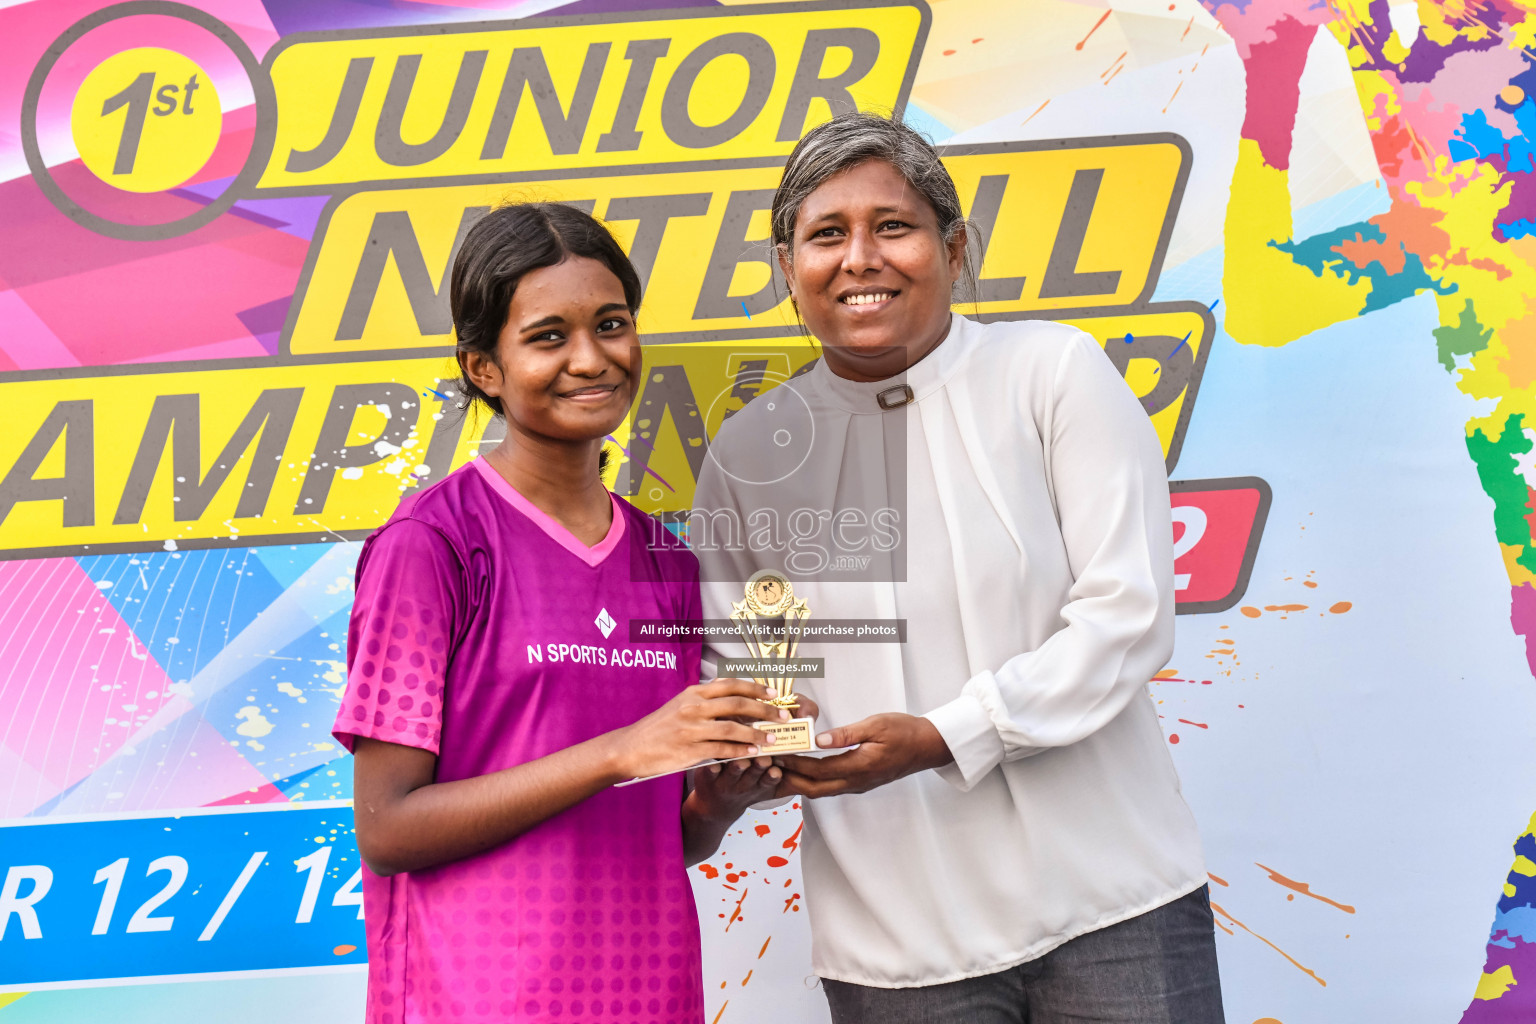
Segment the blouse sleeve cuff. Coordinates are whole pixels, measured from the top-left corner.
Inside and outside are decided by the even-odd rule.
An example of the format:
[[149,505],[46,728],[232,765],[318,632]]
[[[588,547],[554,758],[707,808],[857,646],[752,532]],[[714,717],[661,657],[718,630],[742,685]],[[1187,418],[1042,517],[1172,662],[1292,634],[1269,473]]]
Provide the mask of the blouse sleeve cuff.
[[946,743],[954,760],[936,770],[939,776],[962,791],[967,791],[1004,759],[1004,745],[984,706],[974,695],[964,694],[954,700],[935,709],[924,716],[935,726]]

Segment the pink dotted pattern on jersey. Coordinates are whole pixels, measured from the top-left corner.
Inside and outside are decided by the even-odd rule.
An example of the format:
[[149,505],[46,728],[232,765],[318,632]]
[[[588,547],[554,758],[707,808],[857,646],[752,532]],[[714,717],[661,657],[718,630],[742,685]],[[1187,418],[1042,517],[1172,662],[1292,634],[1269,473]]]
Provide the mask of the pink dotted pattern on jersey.
[[[697,927],[680,908],[680,885],[658,886],[655,867],[637,858],[625,866],[611,866],[602,879],[565,871],[560,839],[524,864],[478,865],[471,879],[445,892],[447,914],[441,915],[453,931],[430,941],[441,961],[438,977],[454,976],[473,979],[465,989],[452,989],[435,979],[418,993],[407,976],[403,991],[435,1020],[503,1021],[546,1020],[665,1022],[697,1019],[703,1009],[697,986],[683,980],[698,973],[696,945],[685,930]],[[546,918],[550,924],[575,926],[568,934],[557,930],[545,940],[538,928]],[[388,1009],[380,1017],[380,1024],[402,1024]],[[625,912],[609,910],[607,904],[622,902],[630,908]],[[635,907],[646,902],[658,904],[645,911]],[[673,904],[664,914],[659,907],[663,902]]]
[[365,623],[354,621],[349,642],[356,652],[338,719],[350,730],[338,736],[351,751],[351,737],[357,735],[438,752],[441,737],[443,676],[447,643],[442,616],[428,605],[380,592],[373,602],[372,614]]

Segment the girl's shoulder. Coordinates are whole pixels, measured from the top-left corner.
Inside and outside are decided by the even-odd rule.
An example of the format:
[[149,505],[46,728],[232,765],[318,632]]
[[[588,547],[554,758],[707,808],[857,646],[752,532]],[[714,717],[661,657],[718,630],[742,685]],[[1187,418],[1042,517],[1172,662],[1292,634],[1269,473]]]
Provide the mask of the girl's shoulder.
[[467,465],[448,474],[440,480],[405,494],[387,520],[367,537],[363,549],[364,556],[383,548],[412,547],[432,549],[462,561],[465,553],[464,525],[469,518],[466,511],[484,499],[484,488]]

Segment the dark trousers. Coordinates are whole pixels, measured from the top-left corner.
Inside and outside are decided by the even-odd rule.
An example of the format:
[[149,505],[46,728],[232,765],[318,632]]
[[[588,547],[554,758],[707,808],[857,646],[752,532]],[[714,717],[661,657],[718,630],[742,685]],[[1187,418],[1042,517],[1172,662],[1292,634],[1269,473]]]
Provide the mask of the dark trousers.
[[822,979],[834,1024],[1097,1024],[1224,1024],[1208,887],[1204,887],[1144,914],[1073,939],[1038,958],[1000,972],[949,983],[913,988],[887,989]]

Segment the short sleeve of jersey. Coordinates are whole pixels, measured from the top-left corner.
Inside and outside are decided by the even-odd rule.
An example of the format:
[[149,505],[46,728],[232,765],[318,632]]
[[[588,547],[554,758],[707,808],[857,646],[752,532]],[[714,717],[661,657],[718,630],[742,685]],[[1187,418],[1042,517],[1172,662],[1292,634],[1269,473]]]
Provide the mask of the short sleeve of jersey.
[[439,752],[447,663],[462,605],[462,567],[446,539],[434,528],[407,518],[390,524],[368,540],[358,566],[355,598],[348,631],[347,684],[332,733],[350,752],[358,736]]

